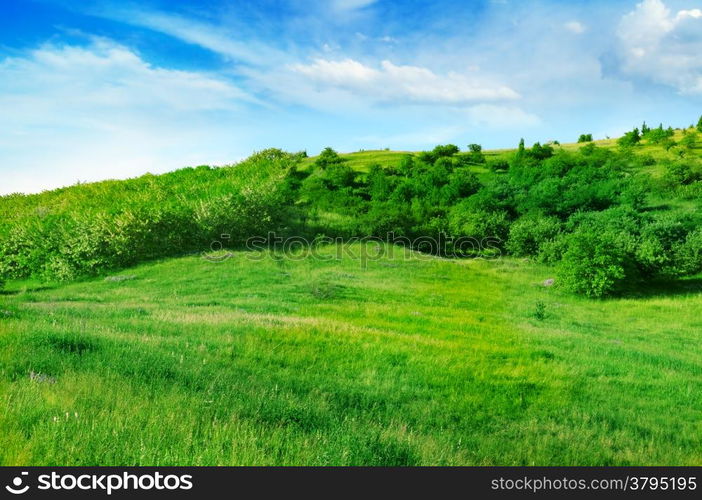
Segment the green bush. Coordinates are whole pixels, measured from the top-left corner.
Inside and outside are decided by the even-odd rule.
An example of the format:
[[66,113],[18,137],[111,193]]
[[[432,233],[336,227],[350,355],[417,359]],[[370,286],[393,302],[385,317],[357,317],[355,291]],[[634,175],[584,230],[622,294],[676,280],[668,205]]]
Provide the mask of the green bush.
[[509,162],[504,159],[495,159],[487,162],[488,169],[493,172],[503,172],[508,170],[510,166]]
[[622,147],[631,147],[637,145],[641,140],[641,136],[637,127],[635,129],[631,131],[624,134],[617,142]]
[[665,179],[669,185],[673,187],[683,185],[688,185],[702,180],[702,164],[697,160],[678,160],[670,162],[666,166]]
[[676,251],[686,240],[688,234],[693,226],[693,222],[689,216],[681,216],[668,213],[664,213],[650,218],[646,223],[642,225],[638,242],[636,246],[635,258],[637,265],[644,276],[650,277],[660,275],[676,275],[679,270],[679,265],[676,261]]
[[628,256],[619,239],[617,234],[611,232],[603,233],[586,230],[580,230],[570,235],[567,240],[567,248],[558,267],[557,282],[566,289],[572,292],[594,298],[602,297],[612,293],[623,284],[627,277],[626,269]]
[[547,217],[540,215],[527,215],[517,220],[511,224],[509,231],[509,236],[506,247],[509,252],[517,256],[535,256],[539,254],[542,246],[557,236],[561,228],[561,223],[556,217]]
[[461,203],[452,208],[449,214],[449,226],[452,236],[459,237],[467,237],[474,238],[479,241],[486,239],[497,239],[503,243],[507,238],[509,227],[509,218],[507,213],[503,211],[473,210],[471,204],[467,203]]
[[675,262],[678,267],[680,274],[696,274],[702,272],[702,228],[699,228],[687,234],[684,244],[683,242],[676,250]]

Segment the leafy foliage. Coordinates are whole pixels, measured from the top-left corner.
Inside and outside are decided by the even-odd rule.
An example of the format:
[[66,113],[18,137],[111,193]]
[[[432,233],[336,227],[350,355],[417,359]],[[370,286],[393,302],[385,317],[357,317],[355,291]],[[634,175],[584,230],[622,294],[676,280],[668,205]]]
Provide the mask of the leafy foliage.
[[[136,179],[79,185],[36,195],[13,195],[0,198],[0,279],[33,277],[66,280],[121,268],[147,260],[205,250],[226,235],[228,245],[241,246],[250,236],[266,236],[269,232],[312,239],[320,235],[344,237],[364,236],[447,239],[448,247],[432,246],[429,252],[451,251],[451,242],[466,238],[512,254],[559,265],[559,284],[572,291],[595,298],[615,293],[638,281],[700,273],[700,211],[654,209],[661,199],[698,200],[702,191],[702,163],[692,156],[683,159],[671,154],[663,160],[634,152],[630,147],[645,139],[649,143],[671,140],[672,129],[634,129],[618,141],[622,149],[605,149],[590,141],[573,153],[553,143],[526,147],[522,139],[517,150],[487,159],[479,144],[470,144],[466,153],[451,144],[437,146],[431,151],[401,156],[394,165],[372,163],[359,170],[329,147],[316,158],[303,162],[304,154],[291,154],[275,149],[265,150],[236,165],[219,168],[200,166],[158,176],[146,175]],[[662,173],[655,178],[646,172],[653,167]]]

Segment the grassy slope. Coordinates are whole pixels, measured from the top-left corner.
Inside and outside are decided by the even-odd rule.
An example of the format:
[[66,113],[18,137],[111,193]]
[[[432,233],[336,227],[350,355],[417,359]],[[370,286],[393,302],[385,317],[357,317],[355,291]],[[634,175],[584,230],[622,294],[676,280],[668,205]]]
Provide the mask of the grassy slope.
[[[350,153],[344,153],[340,155],[348,160],[348,165],[360,171],[366,171],[369,164],[376,163],[382,166],[388,166],[397,165],[402,157],[407,154],[413,154],[413,152],[382,150],[370,150]],[[639,154],[645,154],[653,156],[657,160],[673,158],[673,154],[666,152],[660,145],[648,144],[645,140],[634,149]],[[488,159],[508,156],[516,151],[516,149],[497,149],[495,150],[487,150],[483,153]],[[617,139],[610,138],[593,141],[596,146],[606,148],[618,148]],[[577,151],[588,143],[566,143],[554,147],[569,151]],[[697,147],[688,152],[688,155],[702,157],[702,147]],[[678,141],[684,136],[682,130],[676,130],[673,140]],[[316,157],[309,157],[303,163],[303,167],[312,164]],[[659,169],[651,172],[659,174]]]
[[[702,464],[702,372],[700,338],[702,298],[699,282],[691,280],[669,295],[600,301],[579,300],[538,284],[549,275],[549,269],[516,260],[455,262],[433,258],[402,261],[397,258],[369,262],[364,269],[357,260],[250,260],[244,252],[219,265],[193,256],[146,265],[124,272],[137,278],[116,283],[97,279],[43,290],[16,283],[2,299],[0,347],[0,461],[4,464],[501,464]],[[538,300],[546,304],[546,318],[540,322],[533,315]],[[32,370],[52,378],[29,380]]]
[[[193,258],[176,259],[124,271],[138,279],[116,283],[97,280],[45,288],[14,282],[0,298],[0,458],[2,464],[572,464],[702,464],[702,398],[697,388],[702,380],[699,343],[701,294],[698,281],[690,280],[679,289],[643,297],[595,302],[562,295],[558,290],[538,286],[551,270],[512,259],[495,262],[451,262],[434,259],[408,262],[371,262],[365,270],[356,262],[250,262],[241,255],[220,265]],[[346,155],[353,167],[364,171],[370,163],[396,164],[405,152],[369,151]],[[111,197],[113,182],[68,188],[53,195],[51,205],[65,203],[62,191],[93,196],[96,189]],[[658,147],[645,145],[636,149],[660,159],[670,155]],[[538,301],[546,303],[547,318],[541,322],[532,317]],[[486,152],[489,157],[511,153],[505,150]],[[22,200],[32,210],[34,196]],[[614,147],[613,139],[597,145]],[[43,374],[31,381],[31,371]],[[194,175],[184,170],[171,175]]]

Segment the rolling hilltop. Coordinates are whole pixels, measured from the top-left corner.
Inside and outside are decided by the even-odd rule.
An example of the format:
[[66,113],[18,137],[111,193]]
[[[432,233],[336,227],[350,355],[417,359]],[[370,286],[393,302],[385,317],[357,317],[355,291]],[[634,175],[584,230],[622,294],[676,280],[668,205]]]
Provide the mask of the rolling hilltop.
[[[476,144],[464,151],[447,144],[426,152],[367,151],[340,155],[329,149],[315,157],[267,149],[232,167],[183,169],[164,175],[77,185],[36,195],[0,197],[0,353],[0,463],[7,465],[696,465],[702,464],[702,349],[700,341],[702,301],[702,143],[694,130],[662,130],[634,138],[483,152]],[[389,234],[404,238],[402,247],[386,240]],[[448,236],[445,245],[426,244]],[[284,245],[293,238],[308,245]]]

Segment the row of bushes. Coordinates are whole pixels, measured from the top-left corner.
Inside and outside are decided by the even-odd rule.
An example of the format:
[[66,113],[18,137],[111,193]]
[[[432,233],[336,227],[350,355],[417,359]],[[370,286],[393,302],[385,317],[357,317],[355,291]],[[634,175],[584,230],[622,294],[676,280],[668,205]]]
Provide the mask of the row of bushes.
[[406,156],[394,167],[369,166],[365,173],[353,169],[329,147],[307,168],[300,167],[303,156],[270,149],[232,167],[185,169],[161,176],[146,175],[137,179],[82,185],[32,196],[11,196],[0,199],[0,279],[35,277],[66,280],[129,266],[145,260],[203,250],[226,232],[235,246],[248,238],[274,232],[300,236],[381,236],[470,238],[475,241],[491,240],[491,246],[513,255],[533,258],[559,266],[559,283],[576,293],[597,297],[617,292],[642,280],[677,277],[702,272],[702,235],[698,210],[655,210],[651,202],[684,198],[695,204],[694,193],[702,193],[702,163],[693,159],[668,159],[660,179],[643,173],[657,161],[628,149],[602,149],[591,142],[572,154],[548,144],[525,147],[523,140],[515,153],[487,160],[479,145],[472,144],[465,153],[453,145],[443,145],[427,152]]
[[[450,238],[499,241],[503,251],[513,255],[530,257],[558,265],[560,284],[577,293],[597,297],[613,293],[646,280],[677,277],[702,271],[700,217],[684,211],[654,211],[649,204],[651,199],[678,197],[681,188],[702,186],[702,163],[693,159],[667,161],[662,181],[644,173],[653,159],[627,150],[602,149],[590,143],[575,154],[537,143],[531,148],[521,147],[510,157],[497,160],[504,164],[481,182],[475,174],[478,163],[470,160],[453,145],[440,146],[431,152],[405,157],[395,169],[370,166],[367,173],[356,172],[331,150],[327,150],[309,171],[298,173],[295,187],[309,214],[318,214],[321,224],[315,229],[343,236],[385,236],[390,233],[411,238],[428,236],[437,239],[442,232]],[[346,217],[328,217],[329,213]]]

